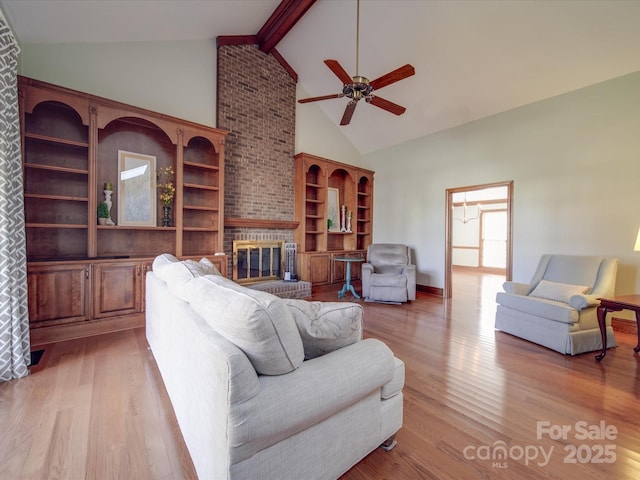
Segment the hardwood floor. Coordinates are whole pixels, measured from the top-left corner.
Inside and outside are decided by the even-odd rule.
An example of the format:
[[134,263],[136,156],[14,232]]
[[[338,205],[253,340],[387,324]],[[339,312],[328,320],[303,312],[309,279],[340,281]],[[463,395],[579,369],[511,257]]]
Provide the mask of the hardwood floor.
[[[395,479],[640,479],[640,357],[631,350],[636,343],[636,334],[615,333],[620,347],[609,350],[602,363],[595,362],[593,353],[568,357],[494,330],[495,292],[502,282],[501,277],[459,273],[454,278],[454,300],[447,301],[420,293],[417,301],[402,306],[365,303],[365,336],[383,339],[406,365],[404,425],[397,436],[398,444],[390,453],[377,449],[343,476],[343,480]],[[142,329],[47,345],[42,359],[28,378],[0,384],[0,479],[146,479],[191,479],[195,474]],[[504,459],[490,459],[501,444],[507,450]],[[335,301],[335,292],[324,292],[313,298]],[[571,427],[564,438],[550,439],[565,425]],[[537,422],[545,422],[546,428],[538,438]],[[591,438],[579,438],[586,429]],[[609,438],[592,438],[606,432]]]

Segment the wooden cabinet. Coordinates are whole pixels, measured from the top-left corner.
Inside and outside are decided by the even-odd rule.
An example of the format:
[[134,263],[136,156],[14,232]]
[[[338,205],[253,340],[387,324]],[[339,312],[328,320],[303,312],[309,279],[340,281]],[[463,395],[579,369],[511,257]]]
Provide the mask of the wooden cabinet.
[[91,318],[90,287],[90,263],[71,263],[64,264],[28,265],[27,280],[29,295],[29,318],[32,326],[46,326],[64,323],[81,322]]
[[[73,336],[82,334],[77,324],[98,321],[101,328],[108,332],[111,319],[114,329],[125,328],[129,319],[132,326],[139,323],[144,311],[144,275],[156,255],[167,252],[180,257],[214,258],[219,270],[226,272],[226,257],[212,255],[223,250],[224,163],[224,131],[23,77],[19,77],[19,91],[22,139],[26,230],[31,329],[59,327],[74,323]],[[171,211],[171,227],[161,227],[163,212],[151,183],[146,194],[151,203],[155,202],[155,220],[146,225],[127,225],[118,218],[119,186],[119,155],[121,151],[137,153],[154,159],[156,171],[149,174],[157,176],[160,169],[172,167],[176,191]],[[97,204],[105,199],[104,187],[108,183],[113,186],[111,216],[115,225],[97,225]],[[98,327],[96,323],[85,331],[95,333]],[[57,333],[50,338],[61,339]]]
[[331,284],[331,255],[328,253],[302,253],[298,252],[298,277],[303,280],[311,282],[315,285]]
[[[299,278],[317,285],[344,282],[344,274],[343,265],[336,266],[332,259],[336,255],[356,255],[364,257],[368,246],[372,240],[372,224],[373,182],[374,172],[346,164],[304,153],[295,156],[295,217],[299,223],[295,236],[298,247]],[[360,267],[353,265],[352,278],[359,278]],[[328,221],[337,217],[338,225],[329,226]],[[344,222],[341,218],[344,205]],[[337,195],[337,203],[333,200]]]
[[93,274],[94,295],[93,300],[93,318],[100,318],[133,314],[142,312],[142,291],[144,286],[143,263],[139,262],[113,262],[109,263],[101,263],[94,265]]

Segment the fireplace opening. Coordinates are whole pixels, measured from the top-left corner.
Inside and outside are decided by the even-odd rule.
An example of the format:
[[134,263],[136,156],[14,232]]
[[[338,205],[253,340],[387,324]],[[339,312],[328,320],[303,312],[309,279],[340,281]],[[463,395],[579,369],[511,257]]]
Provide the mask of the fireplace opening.
[[269,241],[239,240],[233,242],[233,280],[240,284],[244,284],[272,280],[278,280],[282,278],[282,273],[284,269],[284,261],[283,256],[284,242],[280,241]]

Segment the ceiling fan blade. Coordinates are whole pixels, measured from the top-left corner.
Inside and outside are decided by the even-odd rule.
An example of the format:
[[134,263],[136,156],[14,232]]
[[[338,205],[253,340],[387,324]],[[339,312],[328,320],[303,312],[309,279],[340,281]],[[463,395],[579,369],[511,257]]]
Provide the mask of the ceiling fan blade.
[[353,81],[352,77],[344,70],[337,60],[328,59],[324,61],[324,62],[340,80],[344,84],[351,84]]
[[371,81],[370,86],[375,90],[379,89],[406,78],[415,74],[415,70],[413,66],[409,64],[403,66],[378,78]]
[[406,110],[406,108],[377,96],[372,95],[367,98],[367,102],[375,106],[376,106],[396,115],[402,115]]
[[299,103],[306,103],[324,100],[340,98],[344,96],[344,94],[340,93],[338,94],[332,94],[323,96],[313,97],[298,100]]
[[349,124],[354,113],[355,109],[357,105],[357,101],[351,100],[347,105],[347,106],[344,113],[340,123],[341,126],[347,125]]

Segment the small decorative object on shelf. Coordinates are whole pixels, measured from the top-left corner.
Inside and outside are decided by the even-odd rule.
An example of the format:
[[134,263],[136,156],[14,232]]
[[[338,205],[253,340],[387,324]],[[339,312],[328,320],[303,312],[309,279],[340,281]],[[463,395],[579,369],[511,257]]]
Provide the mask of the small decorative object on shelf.
[[106,224],[108,219],[109,219],[109,208],[106,202],[103,201],[98,204],[97,210],[98,222],[101,226]]
[[347,230],[346,228],[347,233],[352,233],[352,211],[349,211],[347,215]]
[[112,202],[111,198],[113,191],[112,183],[106,182],[104,185],[104,190],[103,190],[105,197],[105,203],[107,204],[108,212],[107,218],[104,224],[112,226],[115,224],[111,218],[111,214]]
[[157,187],[160,192],[159,198],[163,208],[163,227],[169,227],[171,222],[170,216],[169,215],[172,202],[175,195],[174,172],[173,167],[169,166],[164,168],[160,168],[158,171],[158,180]]
[[163,223],[162,227],[169,227],[170,225],[170,220],[171,220],[169,215],[171,207],[168,205],[163,205],[163,220],[162,218]]
[[341,227],[340,231],[343,232],[347,232],[345,219],[346,207],[345,205],[342,205],[341,210]]

